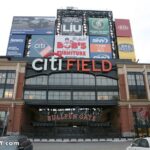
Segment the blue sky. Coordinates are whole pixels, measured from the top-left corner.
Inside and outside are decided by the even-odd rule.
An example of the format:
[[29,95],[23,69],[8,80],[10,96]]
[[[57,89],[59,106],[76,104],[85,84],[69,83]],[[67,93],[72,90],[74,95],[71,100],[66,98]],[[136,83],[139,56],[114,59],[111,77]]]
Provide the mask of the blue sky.
[[52,1],[48,0],[15,0],[9,1],[11,0],[0,1],[0,16],[1,20],[0,31],[0,55],[6,55],[6,52],[11,25],[13,17],[14,16],[56,16],[56,10],[62,8],[66,8],[67,6],[71,6],[76,7],[79,9],[103,10],[109,10],[113,11],[114,18],[130,19],[135,50],[136,54],[136,58],[139,59],[139,62],[144,63],[150,63],[150,58],[149,54],[150,46],[150,7],[150,0],[90,0],[56,0]]

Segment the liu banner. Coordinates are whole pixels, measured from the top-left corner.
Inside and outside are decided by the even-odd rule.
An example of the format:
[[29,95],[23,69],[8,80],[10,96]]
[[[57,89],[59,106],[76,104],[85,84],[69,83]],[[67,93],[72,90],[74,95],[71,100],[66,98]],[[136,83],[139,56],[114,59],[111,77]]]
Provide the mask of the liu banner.
[[62,19],[62,35],[82,35],[82,19],[81,18],[73,17],[65,17],[63,18]]

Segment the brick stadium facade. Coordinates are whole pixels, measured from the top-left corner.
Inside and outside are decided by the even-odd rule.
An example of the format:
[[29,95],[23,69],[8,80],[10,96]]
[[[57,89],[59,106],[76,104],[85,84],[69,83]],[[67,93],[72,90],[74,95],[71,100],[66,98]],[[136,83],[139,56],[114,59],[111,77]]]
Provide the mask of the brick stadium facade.
[[[0,106],[0,112],[9,112],[5,133],[10,134],[18,134],[23,133],[32,136],[37,136],[44,134],[51,137],[64,137],[69,136],[78,137],[103,137],[105,132],[108,137],[117,136],[121,136],[125,137],[134,136],[149,135],[149,111],[150,106],[149,79],[150,75],[149,74],[150,70],[149,68],[149,64],[142,64],[132,63],[122,64],[120,61],[115,64],[116,68],[115,73],[117,73],[117,86],[112,86],[107,87],[103,86],[103,91],[114,91],[115,87],[119,94],[114,96],[116,98],[109,97],[109,99],[107,95],[101,96],[97,96],[96,100],[88,100],[84,99],[79,101],[77,100],[49,100],[49,98],[46,100],[41,100],[26,98],[25,95],[25,91],[28,89],[36,89],[33,85],[29,87],[25,84],[27,83],[26,78],[29,71],[32,75],[31,69],[35,73],[31,68],[27,72],[27,66],[28,62],[25,60],[10,60],[6,58],[1,58],[0,62],[1,75],[5,73],[9,74],[14,72],[16,76],[12,76],[10,84],[6,81],[5,86],[4,98],[1,99]],[[56,115],[60,111],[68,113],[68,111],[74,113],[74,109],[78,109],[79,111],[82,107],[82,111],[78,112],[85,114],[84,108],[90,112],[92,107],[92,109],[101,109],[101,113],[97,113],[93,110],[97,119],[100,114],[100,120],[96,120],[92,121],[86,117],[81,119],[77,118],[73,119],[65,118],[60,119]],[[134,78],[131,76],[140,76],[136,82],[140,81],[141,85],[137,85],[137,87],[135,87],[130,83],[134,82]],[[50,118],[50,113],[56,116],[50,124],[48,117],[49,116]],[[83,93],[86,91],[91,92],[90,86],[84,87]],[[48,91],[52,90],[54,91],[58,91],[57,87],[49,87]],[[46,111],[44,110],[47,109],[46,118],[44,114],[40,116],[38,113]],[[68,133],[71,129],[72,134],[71,135],[61,132],[66,129]],[[68,88],[64,85],[59,90]],[[13,92],[6,90],[13,88]],[[77,91],[77,85],[73,92]],[[96,131],[91,130],[96,127]],[[36,86],[39,91],[40,87]],[[106,131],[102,134],[102,130]],[[100,92],[100,87],[96,87],[99,89]],[[91,132],[91,135],[87,134]],[[140,89],[140,91],[136,90]],[[84,132],[81,130],[85,130]]]

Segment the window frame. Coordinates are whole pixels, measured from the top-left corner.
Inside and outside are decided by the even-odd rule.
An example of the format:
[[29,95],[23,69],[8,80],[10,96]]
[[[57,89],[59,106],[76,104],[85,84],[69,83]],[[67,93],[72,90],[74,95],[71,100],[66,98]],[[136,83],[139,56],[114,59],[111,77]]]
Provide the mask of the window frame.
[[[60,91],[62,92],[69,91],[71,92],[71,99],[69,100],[74,100],[74,93],[78,91],[83,91],[82,93],[83,95],[83,92],[88,92],[86,93],[93,92],[94,94],[94,98],[91,98],[90,100],[98,100],[97,97],[97,92],[100,91],[105,92],[103,91],[107,90],[114,93],[115,92],[117,92],[119,97],[118,81],[119,80],[108,77],[97,75],[96,75],[89,73],[90,74],[85,73],[81,73],[73,72],[71,73],[65,72],[61,73],[53,73],[45,75],[45,74],[42,76],[47,76],[47,85],[36,85],[38,86],[32,85],[26,85],[25,83],[24,91],[26,90],[30,91],[31,90],[45,90],[46,92],[46,100],[53,100],[51,99],[53,98],[49,99],[49,91],[55,91],[53,92]],[[58,78],[58,80],[61,75],[63,80],[64,79],[69,78],[69,84],[65,84],[65,85],[61,83],[61,84],[53,84],[50,85],[49,83],[53,83],[53,79]],[[108,86],[108,81],[107,84],[98,86],[96,83],[96,78],[98,78],[101,77],[107,79],[107,81],[111,80],[111,85],[113,86]],[[73,83],[72,78],[79,79],[80,76],[82,80],[83,79],[83,84],[76,83],[78,84]],[[86,81],[88,80],[90,79],[93,81],[89,81],[86,85]],[[43,75],[42,74],[37,76],[35,77],[37,78]],[[29,78],[30,77],[26,78],[27,80],[29,79],[33,79],[31,78],[33,77]],[[80,100],[78,97],[76,100]],[[89,98],[85,98],[84,100],[88,99]],[[89,96],[92,97],[92,95]],[[59,97],[58,101],[60,99]],[[115,100],[113,99],[112,99],[110,100]],[[66,81],[64,82],[65,83],[66,83]],[[26,84],[26,80],[25,81]]]
[[[5,73],[6,75],[5,80],[4,78],[5,82],[0,84],[0,89],[3,89],[3,93],[1,98],[0,96],[0,99],[13,99],[14,91],[14,87],[16,80],[16,71],[14,70],[0,70],[0,73]],[[8,90],[12,90],[12,96],[8,97],[10,96],[6,97],[5,96],[5,92]],[[10,81],[12,82],[7,82]]]
[[[139,72],[127,72],[127,80],[128,84],[129,92],[130,99],[147,99],[147,94],[145,84],[144,77],[143,73]],[[142,80],[139,81],[138,79],[141,79],[142,76]],[[135,84],[130,84],[133,83]]]

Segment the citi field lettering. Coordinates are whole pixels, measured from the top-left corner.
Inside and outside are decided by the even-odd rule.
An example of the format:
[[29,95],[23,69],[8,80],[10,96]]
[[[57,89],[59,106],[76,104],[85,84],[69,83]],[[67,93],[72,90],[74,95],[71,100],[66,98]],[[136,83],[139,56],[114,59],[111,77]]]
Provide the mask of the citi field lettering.
[[[77,70],[75,71],[90,72],[90,71],[97,72],[108,72],[112,70],[112,63],[108,60],[97,60],[81,59],[68,59],[64,61],[60,58],[54,56],[48,59],[36,58],[38,59],[33,60],[32,64],[32,68],[36,71],[40,71],[44,70],[44,71],[48,70],[55,71],[71,71],[73,69]],[[65,64],[66,68],[61,67],[64,65],[61,63],[67,63]]]

